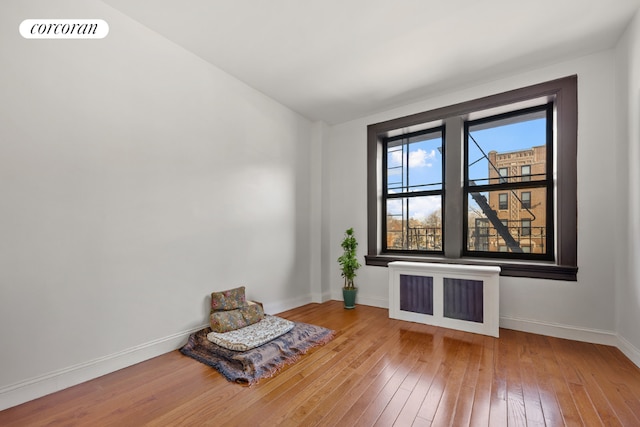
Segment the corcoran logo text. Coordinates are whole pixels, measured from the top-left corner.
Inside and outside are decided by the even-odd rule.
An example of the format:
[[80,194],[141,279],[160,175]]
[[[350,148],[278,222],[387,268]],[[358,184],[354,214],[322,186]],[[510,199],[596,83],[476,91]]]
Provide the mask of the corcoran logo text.
[[104,20],[98,19],[26,19],[20,24],[19,29],[20,33],[24,38],[31,39],[100,39],[105,37],[109,31],[109,26]]

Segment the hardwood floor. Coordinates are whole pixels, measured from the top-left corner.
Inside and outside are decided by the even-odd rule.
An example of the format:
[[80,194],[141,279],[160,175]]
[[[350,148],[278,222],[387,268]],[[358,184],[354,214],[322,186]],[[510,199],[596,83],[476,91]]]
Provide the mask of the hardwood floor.
[[279,314],[288,319],[321,325],[337,331],[336,339],[314,350],[276,376],[249,388],[229,383],[216,371],[175,351],[105,376],[1,412],[0,426],[80,425],[157,426],[191,425],[268,426],[356,425],[367,426],[508,426],[609,425],[640,426],[640,370],[615,348],[502,329],[500,339],[389,319],[387,310],[360,305],[354,310],[343,310],[342,302],[332,301],[322,304],[311,304]]

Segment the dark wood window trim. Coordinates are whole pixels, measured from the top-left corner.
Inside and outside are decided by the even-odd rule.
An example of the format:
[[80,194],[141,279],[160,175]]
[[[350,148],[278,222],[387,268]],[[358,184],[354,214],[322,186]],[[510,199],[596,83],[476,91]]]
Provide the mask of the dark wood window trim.
[[[429,111],[374,124],[368,126],[367,176],[368,182],[368,235],[366,265],[385,266],[390,262],[398,260],[404,261],[500,265],[503,276],[540,278],[577,281],[577,146],[577,75],[567,77]],[[557,205],[555,226],[557,239],[554,262],[540,261],[526,261],[464,257],[460,251],[445,251],[444,255],[386,254],[381,252],[383,213],[381,207],[380,191],[382,187],[382,140],[408,129],[413,130],[457,120],[462,120],[477,112],[504,107],[541,99],[554,103],[557,122],[556,143],[556,156],[558,164],[556,194]],[[462,241],[462,204],[456,194],[456,188],[445,188],[446,197],[444,209],[448,219],[444,232],[445,244],[449,241]],[[451,167],[445,171],[445,176],[460,176],[461,171]],[[459,149],[460,144],[454,144],[446,150]],[[450,219],[459,217],[459,221]],[[461,247],[458,243],[452,247]]]

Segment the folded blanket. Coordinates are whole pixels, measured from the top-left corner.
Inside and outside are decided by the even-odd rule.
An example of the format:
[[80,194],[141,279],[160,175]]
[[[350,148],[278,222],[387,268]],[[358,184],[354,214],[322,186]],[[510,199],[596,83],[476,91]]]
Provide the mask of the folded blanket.
[[237,351],[245,351],[257,347],[270,341],[290,331],[294,326],[294,322],[276,316],[266,315],[261,321],[238,329],[220,333],[213,331],[207,334],[207,339],[216,344],[227,349]]

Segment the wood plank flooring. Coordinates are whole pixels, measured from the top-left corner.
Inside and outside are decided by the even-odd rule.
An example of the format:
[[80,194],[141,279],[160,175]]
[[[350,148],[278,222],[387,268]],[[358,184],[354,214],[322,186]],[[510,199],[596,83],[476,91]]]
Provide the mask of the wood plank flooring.
[[343,310],[342,302],[331,301],[323,304],[311,304],[279,314],[288,319],[321,325],[337,331],[336,339],[314,350],[276,376],[249,388],[230,383],[214,370],[175,351],[102,377],[10,409],[0,412],[0,426],[40,426],[51,425],[80,426],[228,426],[535,426],[590,426],[607,425],[640,426],[640,370],[615,348],[502,329],[500,339],[390,319],[387,310],[360,305],[354,310]]

